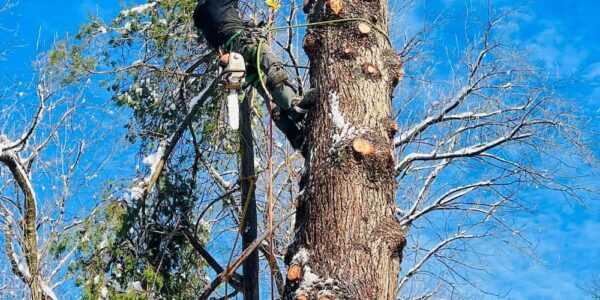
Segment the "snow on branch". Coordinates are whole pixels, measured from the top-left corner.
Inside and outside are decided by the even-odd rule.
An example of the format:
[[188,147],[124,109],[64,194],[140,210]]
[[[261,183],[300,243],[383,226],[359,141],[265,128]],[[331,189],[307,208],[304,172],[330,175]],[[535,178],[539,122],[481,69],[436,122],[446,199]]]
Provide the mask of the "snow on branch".
[[532,134],[518,134],[523,127],[527,125],[532,125],[536,123],[527,123],[523,121],[523,122],[516,126],[510,133],[491,141],[463,148],[455,151],[442,153],[438,153],[437,149],[429,153],[412,153],[406,156],[397,164],[396,169],[399,172],[403,171],[415,161],[436,160],[451,158],[471,157],[482,153],[507,142],[528,138],[532,136]]
[[39,90],[41,85],[38,85],[39,102],[38,107],[34,115],[30,125],[28,126],[28,130],[24,132],[20,138],[13,142],[9,143],[4,143],[0,144],[0,153],[6,150],[13,150],[19,147],[24,147],[29,139],[35,132],[39,124],[43,117],[44,113],[46,109],[45,102],[47,100]]
[[12,225],[14,221],[12,215],[5,206],[0,204],[0,214],[5,218],[5,223],[0,227],[4,232],[5,243],[5,247],[6,253],[12,268],[14,274],[21,280],[26,283],[31,281],[31,274],[27,265],[26,264],[24,259],[19,258],[14,249],[13,244],[13,239],[14,235]]
[[212,93],[218,82],[214,78],[207,81],[205,88],[190,100],[190,105],[189,110],[182,121],[174,132],[166,138],[160,141],[159,145],[155,153],[145,158],[144,162],[150,166],[150,173],[141,180],[138,180],[130,190],[132,200],[143,201],[153,190],[160,175],[164,169],[166,162],[177,144],[192,121],[197,110],[205,103],[212,99]]
[[442,170],[448,166],[451,160],[449,159],[445,159],[433,169],[425,181],[417,196],[417,198],[413,205],[410,209],[406,215],[409,216],[414,215],[417,210],[422,203],[425,199],[435,180],[438,176]]
[[135,14],[139,14],[144,12],[155,7],[158,3],[159,2],[152,2],[150,3],[144,4],[125,10],[124,10],[120,13],[125,16],[127,16]]
[[495,184],[493,180],[486,180],[475,183],[458,187],[450,190],[445,193],[441,196],[436,199],[433,203],[426,207],[418,211],[414,209],[411,214],[406,215],[404,219],[400,222],[403,227],[412,223],[417,219],[426,214],[437,209],[449,204],[454,201],[467,195],[474,191],[484,187],[489,187]]
[[46,297],[45,299],[58,300],[58,298],[49,285],[44,281],[42,281],[41,284],[42,289],[43,293]]
[[471,94],[474,90],[474,86],[467,86],[469,87],[464,87],[457,93],[458,94],[450,99],[452,99],[437,115],[429,117],[424,120],[407,131],[403,133],[394,140],[394,145],[397,147],[405,144],[409,142],[413,139],[418,135],[423,132],[431,126],[444,120],[444,115],[453,110]]

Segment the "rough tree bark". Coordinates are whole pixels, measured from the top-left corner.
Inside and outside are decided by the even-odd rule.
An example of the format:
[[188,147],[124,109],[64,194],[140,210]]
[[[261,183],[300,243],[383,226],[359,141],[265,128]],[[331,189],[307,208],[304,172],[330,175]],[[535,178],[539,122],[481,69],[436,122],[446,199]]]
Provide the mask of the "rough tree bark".
[[320,101],[307,119],[309,156],[305,163],[306,173],[301,183],[304,191],[298,203],[295,241],[289,248],[286,257],[288,272],[284,299],[395,299],[402,249],[405,243],[404,233],[395,216],[395,195],[396,187],[392,138],[397,127],[391,117],[391,94],[403,73],[400,58],[393,50],[386,36],[388,21],[388,0],[310,0],[303,3],[309,22],[362,18],[367,22],[344,21],[331,25],[309,27],[303,45],[310,61],[311,84],[321,91]]

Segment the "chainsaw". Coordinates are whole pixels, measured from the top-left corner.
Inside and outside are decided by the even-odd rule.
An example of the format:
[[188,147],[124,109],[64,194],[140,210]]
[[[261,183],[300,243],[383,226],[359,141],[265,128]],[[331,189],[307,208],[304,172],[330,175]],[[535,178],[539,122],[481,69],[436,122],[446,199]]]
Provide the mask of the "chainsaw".
[[220,71],[221,82],[227,94],[228,122],[231,129],[236,130],[239,128],[239,94],[244,85],[246,73],[245,61],[242,55],[234,52],[230,52],[221,56],[220,61],[221,66]]

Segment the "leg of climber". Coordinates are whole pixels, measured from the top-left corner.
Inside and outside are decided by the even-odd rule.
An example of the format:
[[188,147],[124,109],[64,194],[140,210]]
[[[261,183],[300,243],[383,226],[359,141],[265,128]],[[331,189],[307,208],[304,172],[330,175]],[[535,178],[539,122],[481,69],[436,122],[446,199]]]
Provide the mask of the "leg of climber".
[[313,107],[317,97],[314,90],[306,94],[307,97],[301,98],[294,87],[289,81],[281,60],[276,56],[268,45],[264,44],[259,48],[259,42],[262,37],[256,28],[244,24],[239,15],[238,0],[199,0],[194,13],[195,25],[202,30],[209,44],[215,47],[223,47],[243,55],[248,65],[248,73],[257,72],[257,57],[260,56],[259,66],[264,77],[267,91],[262,90],[261,86],[257,87],[263,96],[270,94],[277,107],[274,119],[277,126],[286,136],[295,149],[300,149],[304,142],[302,122],[307,111]]
[[[202,30],[207,41],[214,47],[221,47],[228,48],[243,55],[246,61],[252,68],[256,68],[257,53],[262,36],[258,30],[244,23],[239,15],[238,0],[199,0],[194,12],[194,20],[195,26]],[[301,100],[296,91],[290,83],[281,61],[268,45],[264,44],[260,47],[260,67],[266,77],[266,86],[276,104],[284,111],[288,111]]]
[[[284,133],[294,148],[300,150],[304,142],[303,126],[302,122],[306,114],[314,105],[318,96],[315,89],[311,89],[302,97],[299,96],[296,90],[288,80],[288,76],[279,57],[275,54],[267,44],[257,42],[262,38],[256,28],[249,27],[246,31],[242,32],[231,45],[232,49],[237,52],[242,54],[247,59],[253,72],[257,72],[257,66],[256,59],[260,57],[259,67],[263,76],[263,82],[266,87],[267,91],[264,91],[261,84],[257,84],[257,88],[265,100],[269,98],[269,94],[277,106],[273,111],[273,118],[277,127]],[[260,48],[260,55],[257,55]]]
[[[304,138],[303,129],[300,125],[300,122],[296,122],[292,120],[289,116],[282,112],[281,108],[278,106],[272,106],[271,113],[273,121],[278,129],[284,134],[294,149],[302,150],[302,147],[304,143]],[[257,90],[263,99],[268,99],[268,96],[265,92],[265,90],[258,86]]]
[[[252,32],[255,28],[249,28],[238,37],[232,46],[234,51],[238,51],[243,54],[246,59],[252,63],[252,68],[256,69],[256,60],[259,55],[260,61],[259,65],[263,74],[266,87],[276,105],[287,115],[296,122],[300,122],[305,116],[306,112],[312,108],[316,99],[316,92],[313,88],[302,97],[298,93],[296,89],[290,82],[282,61],[272,50],[268,44],[258,42],[261,38],[260,33]],[[260,47],[260,55],[256,53]]]

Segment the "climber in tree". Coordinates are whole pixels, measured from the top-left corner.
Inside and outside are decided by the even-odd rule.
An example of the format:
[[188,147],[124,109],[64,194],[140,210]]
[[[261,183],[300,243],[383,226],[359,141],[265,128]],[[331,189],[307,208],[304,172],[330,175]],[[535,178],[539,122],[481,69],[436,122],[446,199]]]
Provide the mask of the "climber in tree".
[[[246,62],[249,76],[256,75],[256,65],[257,53],[261,37],[256,28],[241,19],[237,0],[198,0],[194,13],[194,22],[196,27],[202,30],[204,36],[211,46],[242,54]],[[260,67],[265,77],[265,85],[277,107],[273,109],[273,118],[277,127],[281,130],[290,142],[293,148],[300,150],[304,142],[304,137],[302,123],[307,111],[314,106],[317,96],[316,90],[312,89],[301,98],[289,80],[281,59],[275,55],[270,47],[263,43],[260,47]],[[257,89],[265,99],[266,92],[258,84]]]

